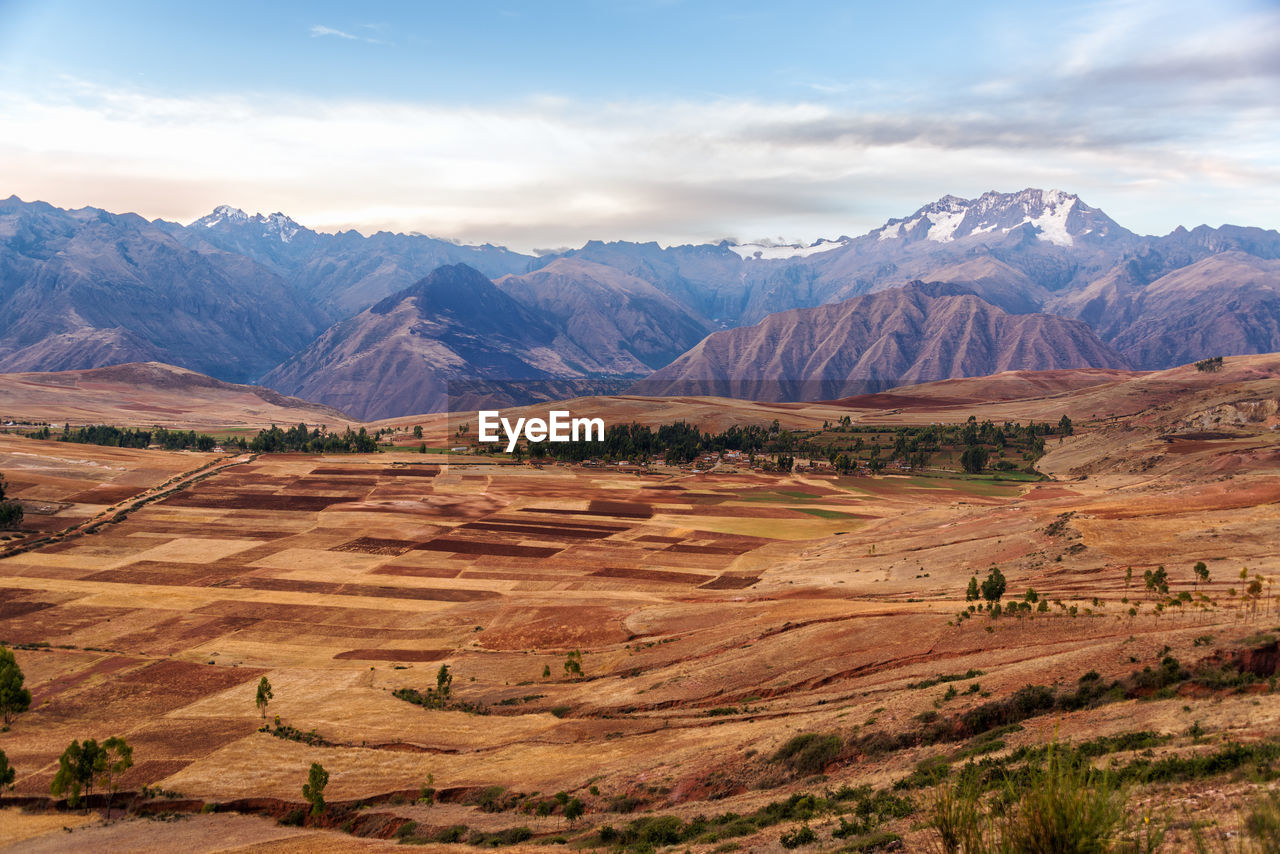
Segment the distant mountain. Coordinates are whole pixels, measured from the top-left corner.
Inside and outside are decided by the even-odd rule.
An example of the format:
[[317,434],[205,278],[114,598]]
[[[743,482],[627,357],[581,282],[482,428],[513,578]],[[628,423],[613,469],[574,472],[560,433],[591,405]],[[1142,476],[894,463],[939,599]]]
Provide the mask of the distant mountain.
[[525,306],[539,311],[561,330],[558,340],[591,356],[595,362],[611,373],[641,375],[666,365],[704,337],[710,329],[709,324],[650,283],[610,267],[578,259],[563,258],[537,271],[496,280],[499,288]]
[[1124,358],[1100,341],[1085,323],[1041,314],[1009,315],[957,285],[914,283],[834,304],[773,314],[754,326],[713,333],[688,352],[632,389],[650,395],[714,395],[772,401],[833,399],[880,391],[894,386],[957,377],[978,376],[1013,370],[1042,370],[1064,368],[1128,368]]
[[769,314],[797,307],[810,307],[920,280],[939,280],[934,271],[983,259],[999,264],[1021,279],[1011,292],[1007,282],[989,293],[978,280],[970,283],[975,291],[1012,311],[1037,311],[1046,293],[1083,285],[1141,244],[1142,240],[1075,196],[1061,191],[1029,189],[1014,193],[987,193],[972,201],[948,195],[905,218],[891,220],[861,237],[819,241],[809,246],[721,243],[716,245],[660,247],[656,244],[590,242],[580,249],[539,259],[533,267],[551,263],[558,257],[574,257],[614,267],[652,283],[674,299],[723,328],[754,323]]
[[327,330],[312,344],[262,379],[264,384],[286,393],[332,406],[367,420],[406,414],[569,397],[576,394],[618,388],[618,383],[577,383],[611,371],[575,345],[547,318],[518,302],[477,271],[463,264],[440,267],[426,278]]
[[[1227,265],[1210,265],[1223,273],[1212,282],[1198,274],[1206,300],[1215,298],[1213,332],[1194,334],[1206,306],[1198,299],[1159,297],[1139,298],[1142,291],[1164,276],[1227,252],[1267,261],[1280,258],[1280,232],[1235,226],[1180,228],[1162,238],[1136,235],[1075,195],[1056,190],[1028,189],[1013,193],[988,192],[972,200],[948,195],[856,238],[843,237],[806,246],[722,243],[716,246],[680,246],[663,249],[654,244],[592,243],[563,255],[616,267],[648,281],[721,328],[754,324],[768,315],[794,308],[829,304],[917,281],[960,283],[985,300],[1011,313],[1053,313],[1084,320],[1141,369],[1159,369],[1210,355],[1280,351],[1280,337],[1269,331],[1280,325],[1280,316],[1255,275],[1226,275]],[[1185,344],[1167,345],[1159,343],[1166,331]]]
[[440,266],[464,263],[492,277],[524,271],[534,258],[491,245],[469,246],[421,235],[378,232],[367,238],[354,230],[331,234],[312,231],[282,213],[250,215],[239,209],[224,205],[184,227],[175,223],[159,223],[177,239],[196,248],[211,246],[248,257],[272,270],[332,320],[345,318],[412,284]]
[[1210,355],[1264,353],[1280,350],[1280,260],[1266,260],[1234,250],[1208,256],[1143,284],[1141,275],[1125,265],[1080,292],[1056,301],[1053,306],[1061,313],[1083,317],[1135,364],[1144,366],[1184,364]]
[[[86,209],[69,211],[10,198],[0,210],[0,370],[54,370],[158,359],[232,381],[271,381],[343,395],[335,405],[360,409],[358,364],[370,370],[367,401],[396,399],[391,377],[404,376],[458,393],[474,356],[477,382],[490,383],[477,400],[514,392],[493,386],[503,372],[488,361],[498,351],[526,367],[511,371],[522,384],[538,380],[587,390],[662,368],[714,331],[750,326],[781,312],[836,304],[919,281],[956,285],[1012,315],[1050,313],[1083,321],[1136,368],[1157,369],[1211,355],[1280,351],[1280,314],[1273,262],[1280,261],[1280,232],[1237,226],[1181,228],[1161,237],[1136,235],[1078,197],[1059,190],[1027,189],[1012,193],[988,192],[970,200],[947,195],[861,235],[794,245],[725,242],[697,245],[590,241],[578,249],[535,258],[492,245],[466,246],[418,234],[319,233],[278,212],[263,216],[224,205],[188,225]],[[370,308],[416,284],[438,268],[461,265],[479,271],[527,322],[521,334],[503,332],[492,352],[478,344],[469,350],[457,338],[492,328],[485,312],[435,318],[429,305],[413,323],[402,313],[368,314]],[[409,351],[440,356],[415,356],[417,368],[379,360]],[[335,372],[330,345],[344,353],[343,380]],[[391,338],[352,332],[376,327]],[[387,315],[406,321],[392,334]],[[325,378],[308,381],[305,373],[321,369]],[[439,393],[404,399],[440,401]]]
[[919,209],[914,215],[904,219],[891,219],[883,226],[868,233],[878,241],[893,240],[916,241],[927,240],[939,243],[947,243],[975,235],[1005,234],[1028,226],[1038,239],[1060,246],[1073,246],[1082,241],[1098,241],[1113,238],[1134,238],[1133,234],[1116,223],[1103,212],[1084,203],[1078,196],[1058,190],[1027,189],[1013,194],[990,192],[971,200],[948,195]]
[[11,197],[0,204],[0,371],[77,369],[130,361],[164,361],[230,380],[254,380],[310,341],[321,327],[323,316],[268,269],[243,256],[210,248],[200,251],[184,245],[165,231],[133,214],[117,215],[93,208],[68,211]]

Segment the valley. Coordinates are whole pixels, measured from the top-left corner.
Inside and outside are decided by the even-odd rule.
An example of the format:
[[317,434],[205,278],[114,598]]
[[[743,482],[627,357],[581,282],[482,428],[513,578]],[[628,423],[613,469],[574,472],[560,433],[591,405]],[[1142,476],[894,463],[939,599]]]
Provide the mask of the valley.
[[[0,559],[0,638],[13,648],[34,699],[0,740],[19,776],[3,803],[44,804],[59,753],[72,738],[126,736],[135,754],[115,802],[131,810],[126,820],[61,816],[81,847],[214,846],[220,837],[251,850],[382,850],[403,840],[541,847],[547,842],[636,849],[650,838],[698,849],[780,850],[780,840],[806,826],[830,847],[891,833],[912,851],[929,845],[930,791],[984,756],[1003,768],[1043,743],[1093,744],[1120,767],[1237,749],[1265,764],[1280,717],[1273,690],[1277,616],[1269,585],[1251,597],[1247,580],[1279,573],[1280,356],[1228,357],[1220,370],[1009,372],[815,404],[619,397],[570,402],[574,412],[661,425],[680,413],[709,430],[750,423],[817,429],[846,415],[859,426],[1072,418],[1075,433],[1047,440],[1039,482],[937,473],[847,476],[828,471],[772,473],[723,464],[704,474],[668,467],[591,468],[467,454],[261,455],[222,468],[91,532]],[[0,454],[12,497],[62,503],[85,515],[217,459],[214,455],[103,448],[4,436]],[[1222,760],[1214,773],[1186,771],[1135,786],[1128,797],[1189,845],[1190,820],[1216,834],[1237,828],[1252,789],[1244,765]],[[38,851],[65,845],[65,831],[7,807],[0,843]],[[443,444],[474,412],[375,422]],[[311,762],[329,771],[326,816],[294,822]],[[996,566],[1007,580],[998,617],[966,599],[966,586]],[[842,831],[867,801],[856,786],[883,792],[862,829]],[[254,687],[266,676],[274,693],[263,713],[254,705]],[[1156,567],[1167,568],[1167,594],[1143,584]],[[80,518],[70,511],[39,523],[52,531]],[[1015,717],[999,703],[1039,696]],[[1008,721],[984,729],[974,714]]]

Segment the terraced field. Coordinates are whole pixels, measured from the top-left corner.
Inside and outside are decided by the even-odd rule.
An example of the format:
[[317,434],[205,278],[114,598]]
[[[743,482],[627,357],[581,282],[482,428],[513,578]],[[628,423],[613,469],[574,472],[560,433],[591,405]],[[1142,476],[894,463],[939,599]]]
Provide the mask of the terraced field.
[[[134,808],[193,814],[209,803],[237,814],[196,815],[176,825],[138,820],[73,829],[82,847],[217,850],[220,837],[252,850],[370,849],[393,844],[319,828],[281,828],[272,821],[297,808],[310,762],[321,762],[332,776],[326,797],[364,836],[387,836],[410,819],[429,836],[465,824],[476,834],[527,825],[538,839],[586,838],[598,825],[622,826],[647,810],[684,816],[751,813],[798,792],[907,782],[925,764],[1043,744],[1154,733],[1155,757],[1203,753],[1228,740],[1254,743],[1280,730],[1280,706],[1267,680],[1269,631],[1280,619],[1271,595],[1247,598],[1239,569],[1270,579],[1279,573],[1280,432],[1267,425],[1174,439],[1162,432],[1201,420],[1199,402],[1153,429],[1093,425],[1054,447],[1040,465],[1057,480],[1040,483],[936,476],[837,477],[829,474],[689,473],[509,465],[408,453],[323,457],[279,454],[229,466],[85,533],[0,560],[0,639],[13,646],[35,700],[0,739],[19,776],[9,800],[42,805],[62,750],[73,738],[127,736],[137,762],[121,782],[130,794],[150,785],[169,793],[156,799],[127,795]],[[41,523],[49,531],[111,505],[71,499],[144,490],[209,462],[201,455],[86,448],[11,439],[0,465],[26,495],[79,508]],[[1171,654],[1190,669],[1236,663],[1258,678],[1229,684],[1188,681],[1165,694],[1136,692],[1099,705],[1040,711],[986,741],[969,731],[925,738],[926,726],[959,719],[1033,684],[1066,693],[1084,677],[1125,681]],[[1182,803],[1196,820],[1231,828],[1240,816],[1227,808],[1246,783],[1232,776],[1146,789],[1144,803]],[[1051,607],[1014,616],[960,618],[967,581],[995,564],[1008,576],[1007,605],[1032,587]],[[11,809],[2,813],[0,845],[56,851],[62,831]],[[779,749],[800,733],[826,733],[842,746],[808,774],[777,759]],[[424,708],[400,698],[433,688],[442,663],[454,674],[449,709]],[[1160,608],[1141,576],[1162,565],[1187,602]],[[580,825],[534,807],[559,790],[584,802]],[[929,840],[919,814],[888,824],[916,851]],[[264,718],[254,706],[255,685],[265,675],[275,691]],[[777,829],[741,840],[750,850],[779,850]],[[11,462],[38,451],[48,457],[19,475]],[[830,848],[834,816],[813,823]],[[1197,583],[1190,566],[1204,559],[1212,580]],[[415,804],[425,785],[437,789],[435,805]]]

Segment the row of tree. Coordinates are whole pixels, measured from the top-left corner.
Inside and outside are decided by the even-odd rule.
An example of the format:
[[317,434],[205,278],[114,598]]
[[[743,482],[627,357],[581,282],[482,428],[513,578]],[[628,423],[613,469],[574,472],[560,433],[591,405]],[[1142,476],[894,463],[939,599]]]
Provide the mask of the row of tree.
[[556,443],[530,443],[528,453],[533,460],[547,457],[563,461],[578,462],[590,459],[643,462],[662,454],[671,465],[691,462],[704,454],[732,451],[748,453],[771,453],[788,451],[796,447],[797,441],[795,435],[780,428],[776,420],[768,427],[759,425],[733,426],[719,433],[702,432],[694,425],[679,421],[654,428],[639,424],[613,424],[606,428],[603,441]]
[[[154,445],[166,450],[196,450],[206,452],[211,450],[219,443],[214,437],[206,434],[198,434],[193,430],[185,431],[171,430],[161,427],[150,430],[135,428],[122,428],[110,425],[89,425],[73,428],[68,423],[56,437],[57,441],[113,447],[146,449]],[[40,430],[28,434],[31,438],[48,439],[54,436],[46,425]]]
[[[220,445],[227,449],[263,453],[301,452],[308,453],[377,453],[377,438],[362,427],[357,432],[348,428],[342,433],[330,432],[324,427],[309,429],[302,423],[285,430],[275,425],[259,431],[252,439],[230,437],[220,440],[213,436],[193,431],[169,430],[162,427],[150,429],[119,427],[111,425],[89,425],[73,428],[68,424],[56,435],[47,425],[26,435],[32,438],[102,446],[141,449],[156,447],[169,451],[192,450],[207,452]],[[414,435],[421,435],[419,427]]]
[[352,431],[349,427],[342,433],[332,433],[322,426],[309,430],[305,424],[300,423],[295,427],[284,430],[275,425],[266,430],[261,430],[256,436],[240,447],[259,453],[303,452],[308,453],[376,453],[378,449],[376,437],[369,434],[363,426],[357,431]]

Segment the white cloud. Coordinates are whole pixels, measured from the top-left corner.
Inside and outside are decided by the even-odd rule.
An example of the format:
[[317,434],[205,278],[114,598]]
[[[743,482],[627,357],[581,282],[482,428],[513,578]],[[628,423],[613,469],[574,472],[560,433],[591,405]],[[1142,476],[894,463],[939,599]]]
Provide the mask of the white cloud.
[[334,36],[342,39],[353,40],[361,40],[358,36],[345,32],[341,30],[317,24],[310,27],[310,35],[313,37]]
[[[386,44],[384,40],[353,34],[339,29],[317,24],[310,28],[309,33],[312,38],[331,36],[345,40],[359,41],[373,44]],[[380,30],[380,25],[366,24],[362,28]]]
[[1277,110],[1265,106],[1226,122],[1207,143],[1204,130],[1141,129],[1129,134],[1124,122],[1072,129],[1072,116],[1032,111],[1016,120],[992,107],[955,108],[951,114],[865,114],[820,103],[774,103],[752,100],[586,103],[551,96],[480,107],[397,102],[335,101],[236,96],[163,98],[78,83],[39,96],[0,93],[0,184],[9,192],[66,206],[92,205],[187,221],[224,202],[250,210],[283,211],[311,227],[403,230],[509,244],[515,248],[580,243],[591,238],[679,242],[778,235],[802,240],[861,233],[941,195],[1047,186],[1069,188],[1136,230],[1162,231],[1202,219],[1276,227],[1273,199],[1280,183],[1272,140],[1280,134]]

